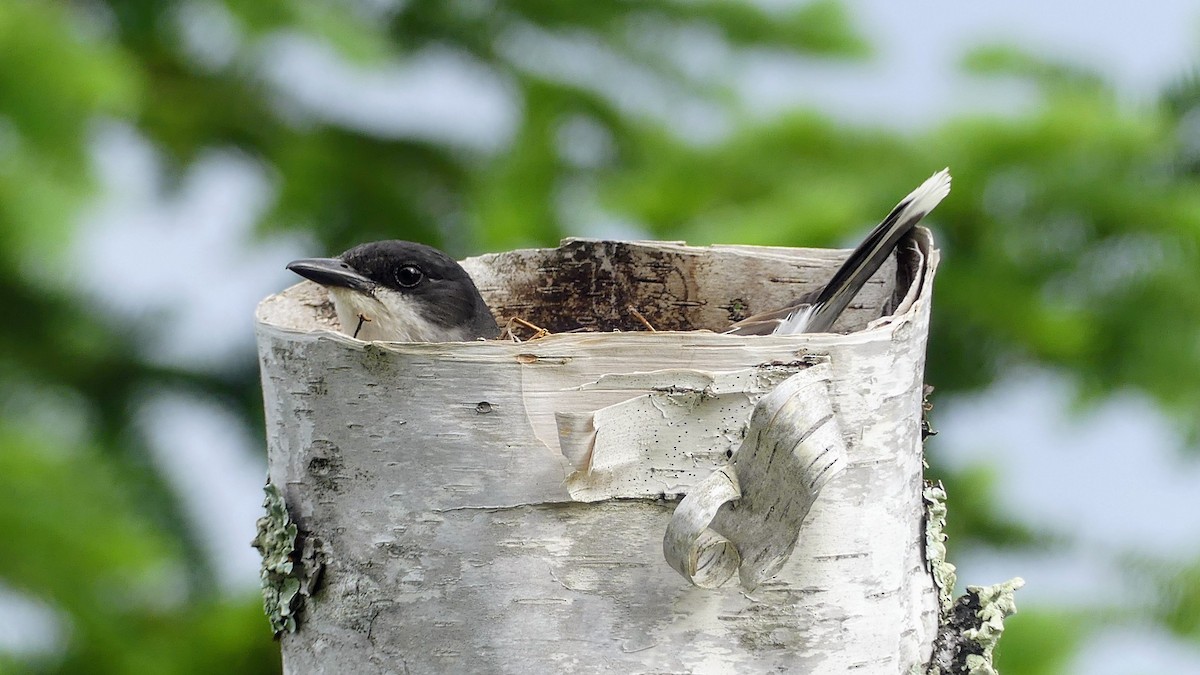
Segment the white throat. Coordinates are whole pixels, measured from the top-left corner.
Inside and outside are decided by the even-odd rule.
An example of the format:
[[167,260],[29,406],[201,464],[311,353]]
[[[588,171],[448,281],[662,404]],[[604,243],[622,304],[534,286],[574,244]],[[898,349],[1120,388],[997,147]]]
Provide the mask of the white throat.
[[399,292],[378,286],[372,295],[341,287],[326,287],[335,309],[343,333],[357,338],[366,341],[424,342],[444,342],[465,341],[467,337],[463,328],[449,328],[430,322],[421,313],[419,303]]

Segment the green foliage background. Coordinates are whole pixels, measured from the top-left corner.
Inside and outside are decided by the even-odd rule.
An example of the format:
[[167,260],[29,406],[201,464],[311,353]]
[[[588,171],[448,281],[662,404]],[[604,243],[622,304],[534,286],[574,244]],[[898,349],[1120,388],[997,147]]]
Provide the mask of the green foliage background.
[[[558,241],[587,210],[673,240],[835,246],[876,219],[921,179],[947,164],[954,169],[955,191],[933,218],[947,261],[939,277],[928,377],[942,400],[985,387],[1007,366],[1032,363],[1064,375],[1088,398],[1130,388],[1150,396],[1194,434],[1200,399],[1200,179],[1200,83],[1185,77],[1155,105],[1130,109],[1094,74],[1002,48],[982,47],[964,61],[978,76],[1016,76],[1039,88],[1041,103],[1026,114],[962,118],[913,134],[847,125],[801,110],[764,121],[744,109],[725,79],[683,67],[666,46],[690,30],[717,36],[733,54],[750,49],[831,59],[863,59],[871,52],[839,3],[827,0],[770,12],[748,2],[494,0],[488,3],[413,0],[380,10],[387,3],[203,0],[187,4],[146,0],[8,1],[0,3],[0,296],[6,300],[0,345],[0,584],[52,606],[68,623],[61,652],[28,658],[0,654],[0,672],[71,673],[277,672],[278,656],[256,596],[229,598],[218,593],[211,564],[130,416],[140,396],[165,385],[219,401],[256,430],[262,413],[253,354],[209,367],[165,365],[147,358],[136,326],[114,322],[55,271],[98,181],[88,151],[99,120],[130,124],[170,160],[166,169],[176,178],[205,150],[233,148],[267,168],[279,190],[260,231],[304,230],[328,253],[372,238],[416,238],[463,254]],[[316,118],[300,123],[262,77],[261,45],[286,31],[334,48],[359,68],[436,49],[460,54],[488,68],[519,102],[519,119],[512,140],[495,153],[440,141],[381,137]],[[1200,561],[1184,566],[1144,558],[1134,550],[1109,552],[1150,589],[1143,606],[1026,611],[1013,620],[1000,654],[1007,673],[1054,673],[1092,627],[1152,621],[1191,641],[1200,639]],[[552,38],[588,44],[680,99],[719,108],[734,122],[732,134],[700,143],[681,138],[672,123],[613,96],[614,88],[567,77],[527,57],[527,42]],[[942,473],[951,494],[951,544],[1036,549],[1063,545],[1053,536],[994,514],[990,475]],[[180,26],[197,6],[229,15],[240,39],[227,60],[208,62],[189,54]],[[583,163],[562,149],[565,125],[582,123],[602,138],[604,153]]]

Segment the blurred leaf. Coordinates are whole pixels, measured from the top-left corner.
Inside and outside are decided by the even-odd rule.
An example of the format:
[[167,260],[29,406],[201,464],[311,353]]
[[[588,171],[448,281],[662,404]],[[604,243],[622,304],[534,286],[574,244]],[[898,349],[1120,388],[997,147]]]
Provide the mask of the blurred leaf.
[[953,472],[935,465],[929,473],[929,479],[942,482],[946,490],[949,515],[945,530],[951,552],[975,545],[982,545],[1006,547],[1025,547],[1036,546],[1044,548],[1052,544],[1054,537],[1048,533],[1038,532],[1027,525],[1001,515],[996,511],[996,474],[993,469],[983,466],[975,466],[959,472]]
[[392,46],[386,37],[386,24],[379,21],[380,10],[371,10],[369,3],[353,2],[312,2],[308,0],[256,0],[252,2],[239,2],[235,0],[220,0],[219,6],[233,18],[237,26],[246,29],[254,35],[269,34],[275,31],[285,31],[306,36],[315,40],[327,42],[338,49],[342,55],[360,63],[377,61],[392,53]]
[[844,4],[836,0],[815,0],[780,10],[776,13],[766,13],[751,3],[708,0],[694,3],[684,12],[694,11],[697,18],[711,21],[722,28],[724,34],[733,44],[758,46],[775,45],[826,56],[861,57],[870,54],[870,47],[854,26]]
[[248,675],[275,675],[281,670],[279,647],[271,638],[270,628],[262,614],[261,599],[255,593],[240,601],[209,600],[167,611],[149,609],[128,613],[91,634],[81,636],[76,649],[68,652],[60,662],[30,672],[51,674],[104,673],[135,675],[150,673],[169,675],[205,675],[215,672],[229,672]]
[[971,49],[963,59],[963,66],[969,72],[981,75],[1004,75],[1026,77],[1045,87],[1067,87],[1086,90],[1092,93],[1102,93],[1103,84],[1099,76],[1087,68],[1061,63],[1008,45],[988,45]]
[[[0,530],[8,533],[0,539],[0,575],[10,584],[86,617],[104,597],[174,595],[174,588],[153,588],[153,580],[169,583],[170,566],[179,564],[179,550],[135,510],[119,476],[93,449],[48,447],[6,425],[0,427],[0,496]],[[38,557],[22,555],[24,551],[39,551]]]
[[277,673],[278,657],[256,593],[237,603],[205,601],[188,603],[182,568],[193,563],[150,517],[136,509],[123,476],[113,471],[105,456],[88,447],[51,447],[7,425],[0,425],[0,532],[0,578],[13,587],[44,600],[69,617],[68,642],[61,657],[35,661],[27,672],[66,673],[205,673],[234,666],[237,673]]
[[13,251],[47,256],[57,251],[72,218],[93,186],[85,151],[90,125],[96,115],[130,115],[140,100],[140,75],[135,64],[106,39],[89,31],[85,21],[57,3],[15,0],[0,4],[0,235],[10,243],[0,250],[0,263],[14,265]]
[[1149,582],[1155,594],[1147,600],[1153,617],[1158,623],[1178,636],[1200,643],[1200,559],[1179,563],[1159,561],[1142,557],[1137,557],[1126,560],[1126,567]]
[[1018,594],[1018,612],[1005,620],[1005,631],[995,653],[996,671],[1008,675],[1056,675],[1063,672],[1082,642],[1095,627],[1095,618],[1085,612],[1069,612],[1022,608]]

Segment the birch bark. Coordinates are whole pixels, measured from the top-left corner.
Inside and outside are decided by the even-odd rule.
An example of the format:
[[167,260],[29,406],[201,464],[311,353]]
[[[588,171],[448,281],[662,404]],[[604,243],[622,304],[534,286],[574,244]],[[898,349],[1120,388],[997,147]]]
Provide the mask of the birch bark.
[[[464,262],[500,319],[516,315],[557,331],[589,325],[638,329],[627,307],[636,307],[660,332],[561,333],[526,343],[368,344],[341,335],[320,288],[305,283],[262,301],[257,326],[268,432],[269,481],[278,487],[309,553],[303,574],[321,576],[298,616],[296,631],[281,635],[287,673],[396,672],[689,672],[906,673],[928,663],[938,627],[939,595],[926,560],[920,423],[926,338],[937,253],[922,228],[895,263],[880,272],[836,327],[850,334],[744,337],[711,333],[748,314],[779,305],[828,278],[844,252],[744,247],[693,248],[671,243],[566,242],[558,249],[507,252]],[[681,497],[727,466],[743,442],[754,406],[778,385],[814,366],[835,425],[843,466],[813,499],[794,549],[771,563],[771,575],[748,584],[745,573],[712,590],[690,584],[664,558],[663,539]],[[743,471],[741,491],[786,491],[788,484]],[[720,507],[712,526],[727,533],[738,528],[735,503]]]

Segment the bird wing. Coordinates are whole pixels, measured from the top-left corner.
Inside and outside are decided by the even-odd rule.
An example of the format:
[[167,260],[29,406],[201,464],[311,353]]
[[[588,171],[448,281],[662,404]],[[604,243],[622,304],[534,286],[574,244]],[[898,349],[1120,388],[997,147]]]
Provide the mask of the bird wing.
[[811,298],[813,294],[809,293],[794,303],[778,309],[755,314],[731,325],[724,333],[738,335],[769,335],[775,333],[781,325],[798,312],[803,312],[812,308]]

